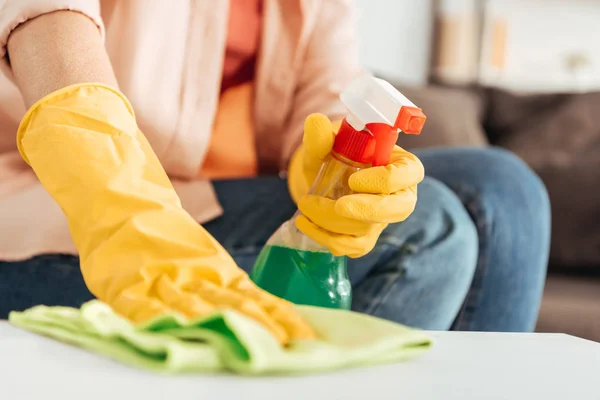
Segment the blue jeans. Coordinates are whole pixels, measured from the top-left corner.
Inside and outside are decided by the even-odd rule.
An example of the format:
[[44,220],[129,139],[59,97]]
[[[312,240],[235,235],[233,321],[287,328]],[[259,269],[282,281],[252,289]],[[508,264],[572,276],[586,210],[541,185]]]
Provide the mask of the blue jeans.
[[[416,152],[425,166],[427,177],[419,187],[419,199],[414,213],[403,223],[390,225],[382,234],[375,249],[367,256],[349,261],[348,270],[353,287],[353,309],[412,326],[433,330],[530,331],[534,329],[544,284],[549,247],[550,219],[549,202],[544,186],[524,163],[508,152],[492,149],[433,149]],[[261,177],[255,179],[220,181],[214,183],[225,212],[223,216],[206,224],[206,228],[230,253],[244,270],[249,271],[262,247],[277,227],[294,213],[295,207],[288,194],[286,181],[276,177]],[[5,317],[10,309],[21,310],[36,304],[66,305],[77,306],[93,297],[86,288],[78,268],[78,258],[61,255],[43,255],[27,261],[14,263],[0,262],[0,317]]]

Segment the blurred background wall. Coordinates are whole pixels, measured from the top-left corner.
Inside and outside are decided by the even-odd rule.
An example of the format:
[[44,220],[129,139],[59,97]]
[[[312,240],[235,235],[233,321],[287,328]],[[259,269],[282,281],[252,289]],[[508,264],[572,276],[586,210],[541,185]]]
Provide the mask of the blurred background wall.
[[359,31],[361,55],[367,68],[378,74],[405,84],[420,85],[428,83],[430,78],[449,84],[463,84],[472,83],[514,91],[534,93],[577,92],[600,89],[600,0],[354,0],[360,10]]
[[426,84],[429,75],[433,29],[432,13],[434,0],[354,0],[360,13],[358,27],[360,44],[360,53],[365,66],[376,74],[407,84]]

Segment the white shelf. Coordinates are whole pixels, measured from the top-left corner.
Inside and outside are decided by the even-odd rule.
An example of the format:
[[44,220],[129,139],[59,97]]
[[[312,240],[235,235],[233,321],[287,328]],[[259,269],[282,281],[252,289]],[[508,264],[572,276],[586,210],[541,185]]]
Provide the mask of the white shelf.
[[[517,91],[542,93],[551,92],[580,92],[600,89],[600,13],[600,0],[488,0],[484,20],[485,20],[480,67],[480,84]],[[505,24],[503,61],[502,65],[493,65],[492,60],[495,46],[498,46],[496,24]]]

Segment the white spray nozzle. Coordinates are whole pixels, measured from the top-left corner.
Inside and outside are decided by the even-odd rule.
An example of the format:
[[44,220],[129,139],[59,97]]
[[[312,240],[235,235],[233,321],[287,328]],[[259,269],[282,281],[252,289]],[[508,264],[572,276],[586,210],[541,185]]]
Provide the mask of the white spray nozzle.
[[426,117],[419,108],[389,83],[381,79],[368,76],[363,76],[350,83],[340,95],[341,101],[349,112],[347,119],[348,123],[356,130],[362,130],[368,123],[383,123],[407,133],[414,134],[420,133]]

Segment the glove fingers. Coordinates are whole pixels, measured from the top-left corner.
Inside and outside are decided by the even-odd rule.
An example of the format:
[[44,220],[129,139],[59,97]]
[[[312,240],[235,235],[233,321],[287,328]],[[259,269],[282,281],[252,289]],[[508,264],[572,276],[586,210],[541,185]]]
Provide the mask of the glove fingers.
[[261,324],[274,335],[277,341],[284,345],[288,344],[291,338],[285,328],[283,327],[272,318],[259,306],[254,301],[246,300],[239,306],[238,310]]
[[319,171],[324,160],[330,153],[333,146],[335,136],[332,124],[328,118],[322,114],[316,113],[310,115],[306,118],[304,126],[303,145],[299,150],[302,154],[304,174],[311,183]]
[[146,321],[159,315],[165,314],[174,311],[161,302],[160,300],[150,297],[131,293],[131,291],[125,291],[111,303],[111,306],[116,312],[135,323],[141,323]]
[[[301,145],[292,156],[289,165],[288,172],[288,186],[290,194],[295,204],[297,204],[300,198],[309,192],[312,182],[309,182],[307,176],[308,168],[305,168],[304,163],[304,149]],[[311,176],[314,181],[314,176]]]
[[[341,256],[345,255],[352,258],[358,258],[370,252],[376,244],[379,234],[372,234],[358,237],[354,236],[333,233],[325,230],[316,225],[303,215],[296,217],[296,227],[303,233],[319,244],[329,249],[334,256]],[[378,224],[373,229],[380,232],[385,228],[386,224]]]
[[209,281],[198,281],[193,284],[193,291],[203,299],[215,305],[215,308],[229,308],[234,309],[244,314],[260,323],[274,335],[280,343],[287,343],[289,340],[289,336],[283,328],[279,325],[257,304],[252,300],[246,298],[241,294],[232,289],[220,287]]
[[356,192],[360,193],[383,194],[392,194],[408,187],[416,185],[422,181],[424,177],[424,168],[420,160],[414,155],[396,146],[392,158],[390,165],[363,169],[351,175],[348,182],[351,189]]
[[416,185],[397,192],[390,195],[366,194],[362,193],[344,196],[337,200],[335,208],[336,213],[347,218],[350,218],[372,223],[394,223],[404,221],[414,210],[416,203],[417,194]]
[[316,335],[312,327],[298,314],[296,310],[283,307],[279,304],[275,304],[274,308],[270,310],[270,315],[281,325],[285,328],[289,335],[290,340],[308,340],[315,339]]
[[333,148],[334,138],[335,137],[332,123],[324,114],[315,113],[308,116],[305,121],[304,128],[303,144],[305,149],[305,153],[306,157],[314,159],[323,160],[327,157]]
[[335,211],[335,207],[336,201],[324,197],[311,195],[307,195],[300,199],[298,205],[300,212],[315,224],[323,229],[333,233],[350,235],[355,236],[362,236],[366,235],[372,231],[372,225],[363,221],[348,218],[338,215]]
[[192,318],[212,312],[215,308],[213,304],[199,297],[191,292],[187,291],[185,287],[180,288],[175,285],[175,283],[165,276],[161,276],[158,280],[155,286],[156,297],[157,297],[167,306],[181,313],[187,317]]
[[316,338],[313,330],[304,320],[288,301],[284,300],[256,287],[249,279],[240,280],[231,287],[246,297],[251,299],[258,303],[269,315],[287,331],[291,340],[304,340]]

